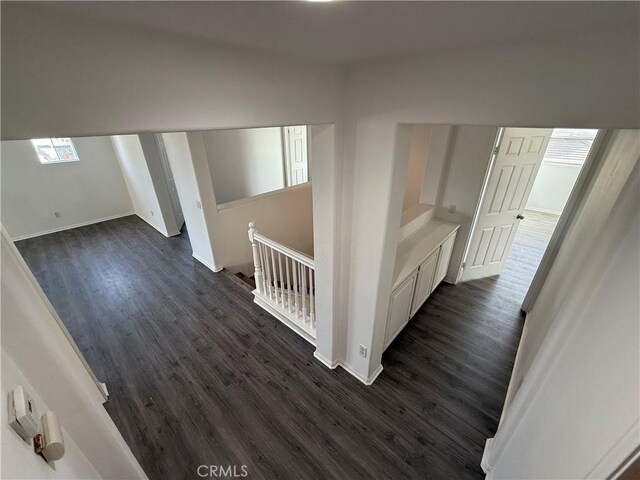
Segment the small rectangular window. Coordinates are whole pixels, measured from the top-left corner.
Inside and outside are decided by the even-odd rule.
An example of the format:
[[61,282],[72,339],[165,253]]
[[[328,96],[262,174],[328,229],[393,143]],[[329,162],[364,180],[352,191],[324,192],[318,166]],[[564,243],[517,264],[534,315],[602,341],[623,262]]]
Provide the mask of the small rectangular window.
[[44,138],[42,139],[32,139],[31,141],[39,160],[43,164],[78,161],[79,159],[71,138]]

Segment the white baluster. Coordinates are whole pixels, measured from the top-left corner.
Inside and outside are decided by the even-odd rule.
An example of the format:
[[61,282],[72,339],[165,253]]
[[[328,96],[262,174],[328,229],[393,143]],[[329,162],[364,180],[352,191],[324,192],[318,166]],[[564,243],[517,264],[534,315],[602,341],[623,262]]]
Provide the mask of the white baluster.
[[270,252],[272,271],[272,282],[273,286],[276,305],[280,302],[278,302],[277,287],[277,274],[275,258],[274,252],[273,248],[270,248]]
[[302,301],[303,321],[307,324],[307,306],[306,297],[307,297],[306,293],[307,289],[306,287],[307,283],[306,278],[306,266],[301,264],[301,268],[302,290]]
[[311,324],[315,329],[315,296],[314,298],[315,271],[310,268],[309,271],[309,276],[310,308],[310,316]]
[[279,251],[278,254],[278,265],[279,269],[280,291],[280,298],[282,307],[284,308],[284,303],[285,299],[284,292],[284,286],[282,262],[282,255]]
[[292,259],[289,259],[289,257],[285,256],[286,277],[287,283],[287,293],[288,307],[289,313],[292,313],[293,308],[292,304],[291,293],[291,279],[290,274],[289,263],[293,261]]
[[252,247],[253,258],[254,264],[254,276],[257,290],[260,292],[263,285],[262,278],[263,280],[262,265],[260,254],[260,250],[258,242],[254,238],[254,234],[256,231],[254,222],[250,222],[248,234]]
[[262,287],[262,294],[266,296],[267,290],[267,276],[266,271],[265,258],[264,245],[261,243],[259,243],[259,250],[261,262],[262,267],[263,265]]
[[295,302],[295,319],[298,320],[299,310],[299,297],[298,274],[298,262],[292,259],[293,279],[294,284]]
[[271,280],[272,277],[271,272],[271,265],[269,255],[269,247],[263,243],[262,247],[263,249],[264,259],[263,266],[265,267],[266,279],[266,290],[270,299],[272,299],[272,295]]

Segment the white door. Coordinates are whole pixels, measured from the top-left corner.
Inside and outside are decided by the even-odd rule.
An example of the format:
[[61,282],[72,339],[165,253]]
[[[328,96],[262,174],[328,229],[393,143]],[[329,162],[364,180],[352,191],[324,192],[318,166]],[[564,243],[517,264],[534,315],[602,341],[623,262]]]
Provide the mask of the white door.
[[301,184],[307,182],[309,178],[308,153],[307,148],[307,127],[303,125],[301,126],[293,126],[283,127],[285,158],[286,168],[287,186],[291,186]]
[[553,129],[519,128],[505,128],[492,165],[480,209],[472,235],[470,247],[466,255],[462,277],[464,281],[500,274],[503,268],[520,221],[523,217],[524,210],[551,136]]

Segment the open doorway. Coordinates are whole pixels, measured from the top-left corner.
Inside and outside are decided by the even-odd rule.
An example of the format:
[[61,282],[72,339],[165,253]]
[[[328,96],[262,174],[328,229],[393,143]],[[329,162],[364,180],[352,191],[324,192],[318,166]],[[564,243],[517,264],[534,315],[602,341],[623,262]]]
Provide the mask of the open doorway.
[[499,283],[509,283],[509,293],[521,303],[525,296],[584,167],[598,133],[597,129],[580,129],[502,128],[499,132],[477,213],[474,222],[469,246],[465,255],[461,280],[466,281],[499,275]]

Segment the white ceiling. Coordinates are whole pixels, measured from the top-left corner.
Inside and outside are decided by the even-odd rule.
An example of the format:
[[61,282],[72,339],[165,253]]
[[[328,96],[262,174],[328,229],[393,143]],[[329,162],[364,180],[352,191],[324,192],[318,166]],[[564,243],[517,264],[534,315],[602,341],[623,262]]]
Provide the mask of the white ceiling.
[[373,58],[427,51],[464,48],[543,39],[554,39],[601,31],[605,32],[640,28],[640,2],[447,2],[351,1],[315,2],[303,1],[287,2],[253,1],[227,2],[157,2],[153,1],[131,2],[93,2],[47,2],[47,6],[79,13],[229,44],[271,51],[280,54],[345,63],[357,62]]

